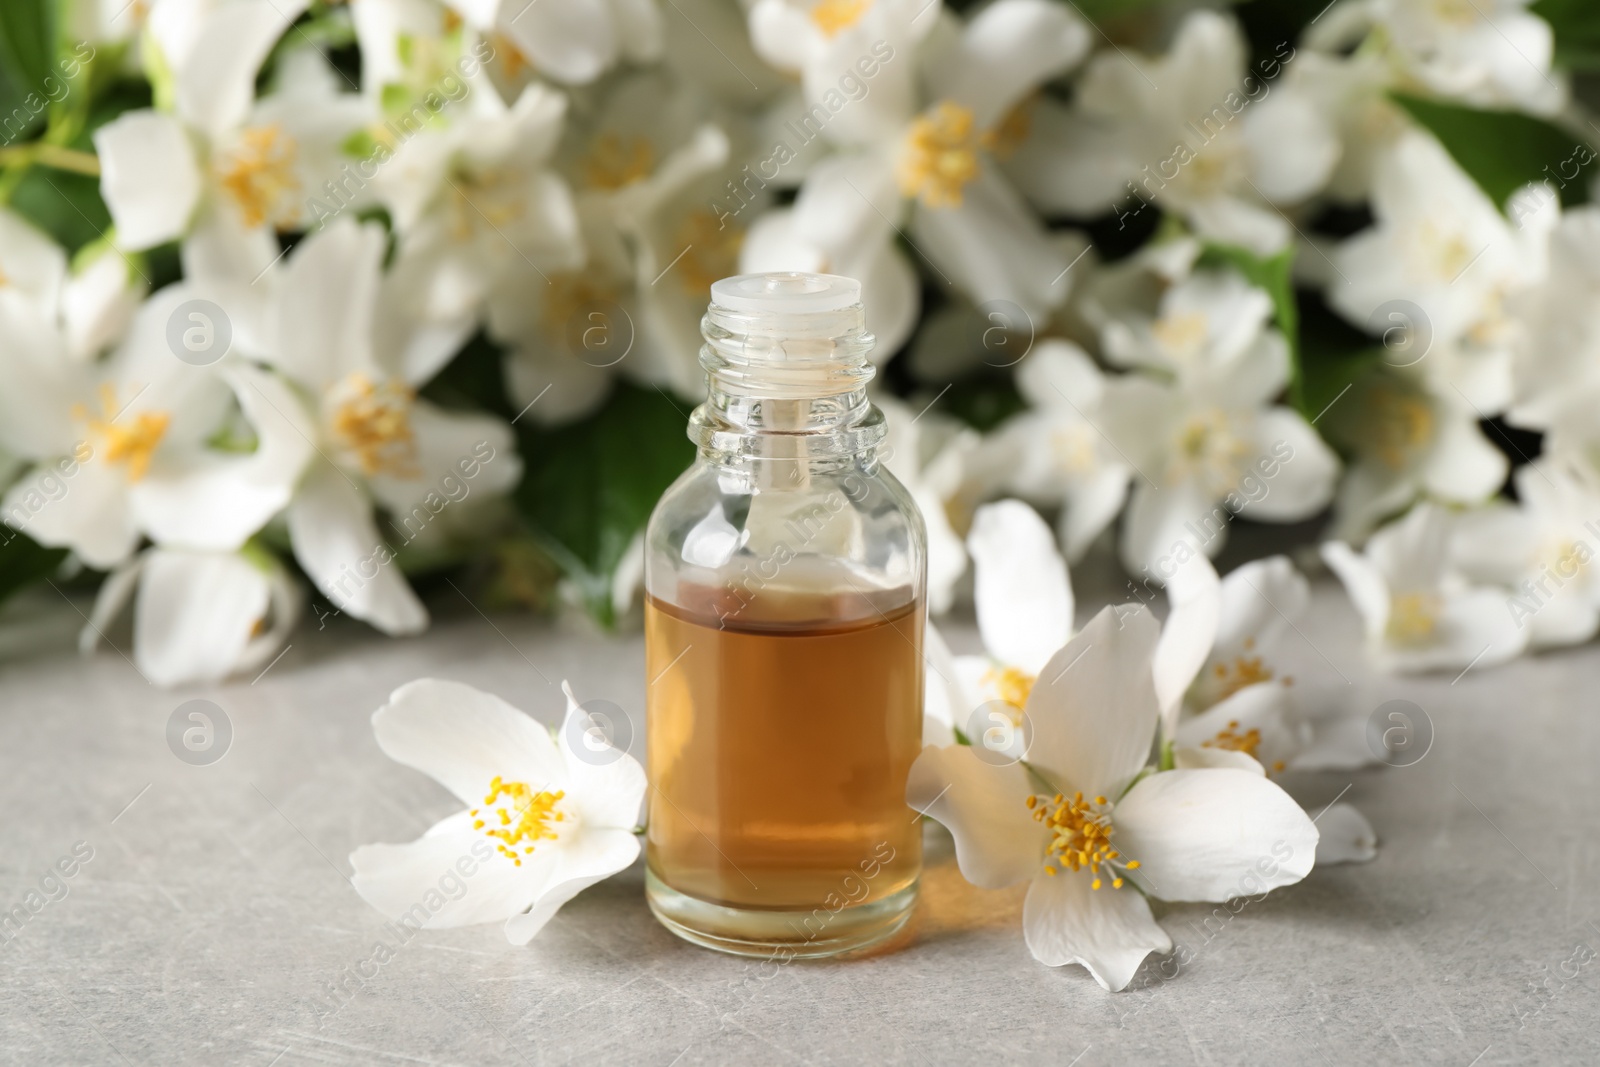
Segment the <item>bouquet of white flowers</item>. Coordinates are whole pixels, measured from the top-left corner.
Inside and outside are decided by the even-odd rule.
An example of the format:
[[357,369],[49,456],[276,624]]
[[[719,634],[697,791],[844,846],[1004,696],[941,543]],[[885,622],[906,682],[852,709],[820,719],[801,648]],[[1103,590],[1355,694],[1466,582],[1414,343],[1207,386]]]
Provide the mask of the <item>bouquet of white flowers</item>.
[[[889,461],[927,516],[935,610],[972,594],[967,546],[988,545],[978,506],[1014,496],[1045,513],[1068,563],[1105,541],[1148,595],[1197,556],[1216,557],[1233,522],[1298,523],[1349,590],[1382,667],[1456,669],[1593,637],[1600,622],[1594,539],[1600,536],[1600,209],[1588,207],[1598,127],[1574,95],[1573,78],[1600,62],[1600,8],[1572,0],[1250,0],[1222,12],[1181,0],[537,0],[6,0],[0,27],[0,596],[37,580],[96,593],[85,646],[132,604],[135,665],[158,685],[214,679],[269,663],[308,606],[402,635],[428,626],[428,593],[546,609],[572,602],[611,626],[637,598],[641,530],[654,501],[693,455],[681,428],[703,390],[698,327],[713,280],[743,271],[824,271],[860,279],[893,445]],[[1311,742],[1298,734],[1277,746],[1291,759]]]

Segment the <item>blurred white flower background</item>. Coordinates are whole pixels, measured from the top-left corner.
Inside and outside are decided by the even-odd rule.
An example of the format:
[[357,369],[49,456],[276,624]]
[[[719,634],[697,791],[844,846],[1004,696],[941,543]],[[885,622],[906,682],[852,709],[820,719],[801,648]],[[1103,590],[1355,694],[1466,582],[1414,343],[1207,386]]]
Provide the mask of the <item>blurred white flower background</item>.
[[1253,642],[1277,626],[1240,589],[1304,608],[1306,570],[1328,566],[1345,585],[1381,670],[1454,670],[1593,639],[1600,612],[1600,208],[1591,207],[1597,126],[1582,101],[1585,71],[1600,66],[1600,8],[1574,0],[1258,0],[1234,4],[1122,0],[6,0],[0,37],[0,593],[82,598],[85,649],[131,621],[131,660],[151,682],[172,686],[260,670],[300,627],[347,615],[392,636],[420,633],[437,606],[586,612],[605,627],[627,626],[637,610],[640,531],[658,495],[693,457],[682,428],[702,388],[698,326],[713,279],[748,270],[830,271],[861,279],[896,471],[926,512],[934,612],[975,603],[991,662],[962,665],[959,703],[1018,694],[1072,633],[1074,598],[1064,567],[1123,568],[1142,602],[1203,555],[1227,572],[1215,648],[1193,687],[1164,703],[1180,746],[1248,726],[1266,763],[1338,761],[1340,721],[1285,706]]

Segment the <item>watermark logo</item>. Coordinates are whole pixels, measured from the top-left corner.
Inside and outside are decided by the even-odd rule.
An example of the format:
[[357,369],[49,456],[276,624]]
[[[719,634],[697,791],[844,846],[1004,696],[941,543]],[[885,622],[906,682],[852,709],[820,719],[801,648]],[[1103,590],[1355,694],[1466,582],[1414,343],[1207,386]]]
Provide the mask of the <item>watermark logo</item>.
[[1419,705],[1405,699],[1394,699],[1381,704],[1369,717],[1366,729],[1366,738],[1369,749],[1377,760],[1390,766],[1398,767],[1409,766],[1421,761],[1431,749],[1434,737],[1432,720]]
[[1034,729],[1030,717],[1023,710],[1004,700],[991,700],[980,705],[971,713],[964,729],[974,756],[992,766],[1007,766],[1017,763],[1025,757],[1033,741]]
[[232,337],[231,321],[221,307],[210,301],[202,299],[191,299],[179,305],[170,315],[166,325],[166,339],[169,348],[178,359],[193,366],[208,366],[222,359],[230,349]]
[[1367,319],[1367,329],[1382,339],[1383,361],[1389,366],[1399,368],[1412,366],[1421,361],[1430,351],[1433,343],[1433,330],[1430,318],[1420,306],[1408,300],[1396,299],[1381,303]]
[[1017,304],[1002,298],[982,302],[977,309],[982,319],[977,344],[983,350],[983,362],[991,367],[1008,368],[1021,362],[1032,349],[1036,333],[1032,317]]
[[231,746],[233,733],[231,721],[221,707],[209,700],[195,699],[179,705],[172,713],[167,722],[166,733],[168,747],[179,760],[198,767],[209,765],[221,760]]
[[579,714],[569,716],[564,726],[567,743],[572,753],[581,761],[596,766],[605,766],[616,762],[629,752],[634,738],[632,719],[620,706],[602,699],[584,701],[578,708]]
[[611,301],[599,300],[579,309],[569,317],[564,332],[566,347],[569,353],[588,365],[598,368],[608,368],[620,363],[629,353],[634,345],[636,334],[634,323],[627,311]]

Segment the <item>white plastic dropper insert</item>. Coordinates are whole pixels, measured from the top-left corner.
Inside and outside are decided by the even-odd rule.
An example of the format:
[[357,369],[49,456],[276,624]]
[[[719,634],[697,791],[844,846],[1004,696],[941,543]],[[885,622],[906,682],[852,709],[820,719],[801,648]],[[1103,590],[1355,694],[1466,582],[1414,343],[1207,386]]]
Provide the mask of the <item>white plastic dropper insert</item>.
[[714,282],[711,287],[711,304],[744,314],[802,314],[845,310],[861,303],[861,286],[858,280],[844,276],[795,272],[769,272],[734,276]]

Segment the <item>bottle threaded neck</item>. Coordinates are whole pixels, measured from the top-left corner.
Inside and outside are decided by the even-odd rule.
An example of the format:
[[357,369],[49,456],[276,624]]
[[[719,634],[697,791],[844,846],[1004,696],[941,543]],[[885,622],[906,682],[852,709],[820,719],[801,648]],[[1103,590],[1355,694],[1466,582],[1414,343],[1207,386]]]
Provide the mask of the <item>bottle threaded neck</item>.
[[736,276],[713,283],[711,303],[702,321],[701,363],[708,375],[708,397],[691,418],[689,434],[705,451],[748,456],[773,455],[773,445],[752,439],[773,435],[805,438],[804,447],[779,449],[790,457],[853,454],[874,447],[884,435],[882,418],[866,399],[866,386],[876,372],[867,359],[875,340],[866,329],[859,282],[839,276],[782,272]]

